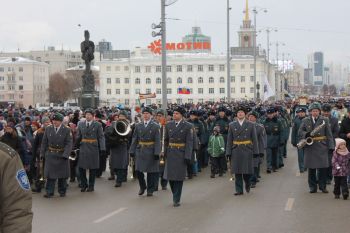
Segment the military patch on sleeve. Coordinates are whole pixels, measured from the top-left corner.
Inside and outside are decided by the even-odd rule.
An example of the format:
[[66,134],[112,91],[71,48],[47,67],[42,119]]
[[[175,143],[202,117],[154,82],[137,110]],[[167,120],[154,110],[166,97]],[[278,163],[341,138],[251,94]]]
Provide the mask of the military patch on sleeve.
[[24,190],[29,191],[30,189],[30,184],[28,178],[24,169],[19,169],[21,170],[18,170],[16,174],[16,178],[18,182],[20,187]]

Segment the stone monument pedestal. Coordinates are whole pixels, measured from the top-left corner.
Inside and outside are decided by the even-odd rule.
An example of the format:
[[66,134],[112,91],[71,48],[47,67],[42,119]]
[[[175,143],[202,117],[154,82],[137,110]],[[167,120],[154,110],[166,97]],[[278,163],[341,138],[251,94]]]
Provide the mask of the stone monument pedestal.
[[79,104],[82,109],[93,108],[91,109],[96,109],[99,105],[99,93],[97,92],[94,92],[90,93],[83,93],[80,98],[80,102]]

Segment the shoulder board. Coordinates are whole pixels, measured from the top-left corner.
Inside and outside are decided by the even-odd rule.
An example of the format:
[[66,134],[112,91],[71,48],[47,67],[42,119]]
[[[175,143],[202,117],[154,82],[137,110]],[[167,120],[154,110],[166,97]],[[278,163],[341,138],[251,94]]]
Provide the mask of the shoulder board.
[[15,155],[16,157],[17,152],[9,146],[7,144],[0,142],[0,152],[5,152],[0,154],[5,154],[11,157],[12,159]]

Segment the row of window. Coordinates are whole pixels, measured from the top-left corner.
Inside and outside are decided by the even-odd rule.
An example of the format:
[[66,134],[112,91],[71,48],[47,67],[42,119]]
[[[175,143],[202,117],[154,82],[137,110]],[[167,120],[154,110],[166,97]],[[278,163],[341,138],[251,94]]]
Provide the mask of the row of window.
[[[7,70],[7,72],[14,72],[15,71],[14,67],[8,67]],[[23,67],[18,67],[18,72],[23,72],[24,71]],[[0,72],[5,72],[5,68],[4,67],[0,67]]]
[[[14,85],[8,85],[8,88],[6,89],[11,90],[16,90],[16,86]],[[23,90],[24,86],[23,88],[23,85],[19,85],[17,90]],[[5,90],[5,86],[1,85],[0,88],[0,90]]]
[[[205,68],[204,65],[185,65],[187,66],[181,65],[174,66],[176,72],[182,72],[185,70],[188,72],[193,72],[195,67],[198,72],[203,72]],[[207,65],[206,70],[210,72],[214,72],[216,70],[223,72],[225,71],[225,65],[217,65],[219,66],[211,65]],[[145,73],[151,73],[152,71],[152,67],[153,66],[144,66],[143,69]],[[135,66],[134,72],[137,73],[141,73],[141,66]],[[161,66],[155,66],[153,69],[155,69],[155,72],[161,72],[162,70]],[[167,72],[171,72],[173,71],[173,67],[169,64],[167,67]],[[110,66],[106,66],[106,70],[107,72],[111,72],[112,71],[112,67]],[[117,72],[121,71],[121,67],[119,66],[115,66],[114,71],[118,71]],[[240,69],[246,69],[246,64],[240,64]],[[129,71],[129,67],[128,66],[124,66],[124,71]],[[235,64],[231,64],[231,69],[235,69]],[[254,64],[250,64],[250,69],[254,69]]]
[[[10,81],[15,82],[16,81],[16,77],[14,76],[8,76],[7,81]],[[0,76],[0,81],[5,81],[5,77],[4,76]],[[23,81],[23,76],[18,76],[18,80],[21,81]]]
[[[183,79],[180,77],[178,77],[176,81],[176,83],[181,84],[183,83]],[[199,77],[197,80],[197,83],[204,83],[204,81],[203,77]],[[213,83],[215,82],[215,78],[213,77],[209,77],[208,80],[209,83]],[[152,84],[152,82],[151,78],[146,78],[145,80],[146,84]],[[191,77],[187,78],[187,83],[193,83],[193,79],[194,78]],[[225,79],[224,77],[220,77],[219,79],[219,83],[225,83]],[[136,78],[135,80],[135,84],[141,84],[141,80],[140,78]],[[246,81],[246,77],[245,76],[241,76],[240,78],[240,82],[244,82]],[[124,82],[125,84],[129,84],[130,83],[130,79],[128,78],[124,78]],[[157,77],[159,78],[156,78],[156,84],[161,84],[161,78]],[[236,81],[236,77],[235,76],[231,76],[231,82],[235,82]],[[111,78],[107,78],[107,84],[111,84],[112,81]],[[171,78],[167,78],[167,83],[170,84],[172,83],[172,79]],[[116,78],[115,81],[115,83],[120,84],[120,78]],[[250,82],[254,82],[254,76],[250,76]]]
[[[205,94],[204,92],[204,88],[199,88],[197,89],[197,93],[194,93],[192,88],[190,88],[190,93],[193,94]],[[208,88],[208,94],[215,94],[215,88]],[[242,94],[246,94],[246,89],[245,87],[241,87],[240,89],[240,93]],[[225,88],[219,88],[218,91],[219,94],[225,94]],[[121,89],[115,89],[115,93],[113,94],[120,95],[121,95]],[[123,94],[129,95],[130,93],[130,89],[124,89],[124,93]],[[106,89],[107,95],[112,95],[112,89]],[[169,88],[167,90],[167,94],[173,94],[173,89]],[[157,94],[162,94],[161,89],[159,88],[157,88],[155,92]],[[145,93],[148,94],[152,93],[152,90],[148,88],[149,89],[145,89]],[[141,90],[139,89],[135,89],[135,94],[140,94],[141,92]],[[254,93],[254,89],[252,86],[250,89],[250,94]],[[231,93],[236,93],[236,92],[235,88],[231,88]],[[176,88],[174,93],[177,93],[177,89]]]
[[[8,100],[15,100],[15,94],[9,94],[8,96]],[[5,100],[5,95],[0,95],[0,100]],[[25,97],[21,94],[19,94],[18,97],[19,99],[23,99]]]

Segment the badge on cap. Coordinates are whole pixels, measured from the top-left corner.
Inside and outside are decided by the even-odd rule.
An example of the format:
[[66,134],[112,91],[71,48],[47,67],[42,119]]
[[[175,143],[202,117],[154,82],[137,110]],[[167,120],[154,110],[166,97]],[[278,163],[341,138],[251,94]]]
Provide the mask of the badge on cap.
[[30,189],[30,184],[28,178],[24,169],[21,169],[17,171],[16,178],[20,186],[23,190],[29,191]]

